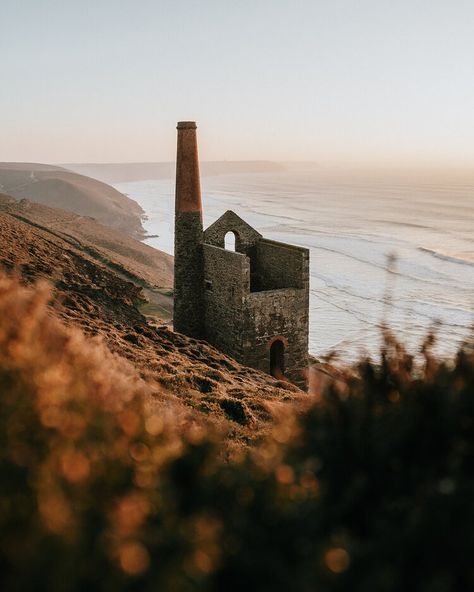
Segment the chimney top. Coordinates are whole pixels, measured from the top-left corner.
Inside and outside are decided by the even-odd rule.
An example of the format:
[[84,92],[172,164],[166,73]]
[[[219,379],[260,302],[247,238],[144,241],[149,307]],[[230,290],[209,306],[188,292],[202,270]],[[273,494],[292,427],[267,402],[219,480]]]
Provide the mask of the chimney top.
[[197,129],[197,126],[195,121],[181,121],[177,123],[177,128],[178,130],[185,129]]
[[[199,170],[198,151],[197,144],[196,123],[191,121],[185,121],[177,123],[177,137],[176,186],[176,213],[195,212],[201,214],[202,209]],[[201,223],[201,232],[202,230],[202,221]]]

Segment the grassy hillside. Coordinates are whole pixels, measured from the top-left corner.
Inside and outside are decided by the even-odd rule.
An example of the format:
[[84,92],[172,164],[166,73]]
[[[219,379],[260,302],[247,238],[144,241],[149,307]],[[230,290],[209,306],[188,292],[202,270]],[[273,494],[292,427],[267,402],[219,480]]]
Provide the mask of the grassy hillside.
[[89,217],[79,215],[57,208],[52,208],[26,199],[18,200],[0,194],[0,208],[5,212],[20,219],[48,230],[74,245],[78,246],[106,264],[151,288],[162,288],[169,291],[173,285],[173,256],[157,250],[131,237],[127,234],[103,225]]
[[[268,401],[287,401],[298,399],[301,395],[297,388],[285,383],[281,383],[262,373],[242,366],[206,344],[174,333],[160,321],[144,317],[139,309],[146,303],[147,292],[138,278],[139,266],[134,267],[135,276],[128,275],[94,256],[89,241],[84,241],[77,231],[73,239],[65,231],[65,223],[61,222],[59,231],[41,225],[45,219],[53,216],[53,212],[34,206],[8,203],[8,198],[4,198],[4,206],[0,208],[0,266],[12,273],[15,269],[28,284],[43,277],[54,283],[54,310],[69,325],[81,328],[86,334],[100,336],[112,351],[128,359],[142,376],[165,388],[167,397],[210,417],[214,422],[228,424],[229,433],[236,443],[245,443],[264,433],[271,418],[268,408]],[[95,226],[91,226],[88,232],[96,232]],[[63,220],[64,214],[58,213],[58,217]],[[112,257],[110,247],[106,253]]]
[[0,192],[10,195],[19,199],[26,198],[42,204],[63,209],[80,215],[92,217],[103,224],[122,231],[139,238],[144,234],[141,219],[143,212],[138,204],[108,185],[94,179],[57,167],[32,163],[0,163]]
[[[228,422],[206,421],[196,397],[195,408],[164,392],[157,382],[141,380],[133,365],[53,318],[47,305],[52,296],[44,283],[29,291],[14,281],[0,276],[0,588],[5,592],[153,591],[192,592],[236,591],[413,592],[454,592],[474,589],[472,520],[474,516],[474,353],[467,345],[450,365],[432,358],[429,341],[424,344],[425,366],[417,369],[401,345],[387,335],[379,364],[361,361],[358,375],[339,385],[333,383],[296,415],[288,405],[269,433],[251,448],[228,453]],[[250,376],[226,365],[202,344],[182,341],[175,367],[184,368],[191,348],[216,364],[215,372],[240,378],[243,393],[251,387]],[[121,285],[113,289],[96,269],[90,290],[101,284],[106,307],[116,298],[126,324],[128,304]],[[86,264],[76,259],[68,268],[72,285],[76,272],[88,273]],[[39,235],[31,234],[32,248],[42,247]],[[15,220],[9,239],[23,229]],[[170,350],[178,343],[168,339],[160,342]],[[183,382],[176,392],[185,395],[190,387]],[[77,255],[67,250],[63,253],[72,262]],[[193,371],[202,375],[203,364]],[[9,224],[0,227],[1,237]]]

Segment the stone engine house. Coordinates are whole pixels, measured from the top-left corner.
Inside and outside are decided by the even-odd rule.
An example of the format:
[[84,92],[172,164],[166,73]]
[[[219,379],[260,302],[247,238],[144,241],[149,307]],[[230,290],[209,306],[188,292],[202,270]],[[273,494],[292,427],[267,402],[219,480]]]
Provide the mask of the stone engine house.
[[[306,371],[308,363],[309,293],[309,253],[308,249],[266,239],[232,211],[228,211],[204,231],[203,227],[196,129],[195,122],[180,122],[177,127],[178,133],[175,215],[175,253],[174,326],[175,330],[196,338],[205,340],[241,363],[268,373],[280,379],[286,378],[302,388],[306,388]],[[235,251],[226,247],[226,237],[230,232],[235,241]]]

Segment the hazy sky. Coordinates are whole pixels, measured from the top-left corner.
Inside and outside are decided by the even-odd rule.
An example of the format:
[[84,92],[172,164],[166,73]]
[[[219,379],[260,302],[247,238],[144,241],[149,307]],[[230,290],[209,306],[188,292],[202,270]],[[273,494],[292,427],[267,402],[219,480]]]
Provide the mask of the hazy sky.
[[198,123],[202,159],[259,159],[337,161],[368,161],[474,165],[474,0],[0,0],[0,160],[51,162],[108,162],[173,160],[175,149],[175,121],[194,118]]

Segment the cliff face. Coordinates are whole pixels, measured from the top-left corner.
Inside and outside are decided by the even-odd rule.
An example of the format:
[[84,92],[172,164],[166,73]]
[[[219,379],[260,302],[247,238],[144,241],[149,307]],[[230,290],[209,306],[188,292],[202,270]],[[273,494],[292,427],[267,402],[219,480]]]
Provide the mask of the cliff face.
[[231,436],[236,442],[247,442],[265,432],[271,418],[268,410],[270,401],[291,401],[300,398],[302,392],[287,383],[279,382],[264,374],[242,366],[206,344],[173,332],[159,321],[147,318],[140,313],[139,306],[144,303],[145,294],[138,280],[138,270],[133,281],[128,281],[125,275],[91,254],[90,245],[77,234],[72,242],[71,237],[45,225],[45,218],[52,217],[55,210],[41,211],[35,218],[34,207],[28,212],[27,204],[17,204],[6,196],[0,200],[0,267],[10,272],[17,272],[27,284],[44,277],[53,283],[55,297],[51,307],[66,323],[81,328],[86,334],[100,336],[111,350],[131,361],[141,376],[163,387],[156,391],[156,400],[172,400],[191,408],[198,414],[203,414],[228,429]]
[[80,215],[92,217],[103,224],[122,231],[137,238],[143,237],[144,233],[141,221],[144,212],[137,203],[108,185],[94,179],[57,167],[32,163],[0,163],[0,191],[19,199],[25,198],[49,206],[63,209]]

